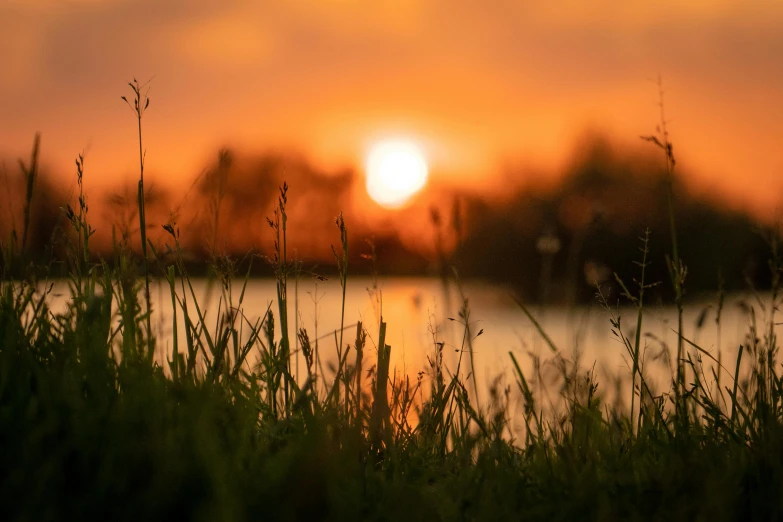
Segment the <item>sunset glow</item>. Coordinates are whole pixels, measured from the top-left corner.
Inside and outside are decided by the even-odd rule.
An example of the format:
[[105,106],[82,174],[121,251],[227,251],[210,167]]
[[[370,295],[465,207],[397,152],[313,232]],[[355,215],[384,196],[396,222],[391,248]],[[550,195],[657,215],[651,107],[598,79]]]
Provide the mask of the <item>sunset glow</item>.
[[426,185],[428,174],[428,167],[422,151],[415,143],[405,140],[389,140],[380,142],[371,148],[366,160],[366,185],[367,191],[371,198],[380,205],[387,208],[398,208],[403,206],[418,192]]
[[0,0],[0,411],[0,491],[5,521],[74,518],[85,511],[107,519],[203,518],[313,520],[706,519],[783,521],[783,349],[783,255],[783,0],[578,0],[459,2],[451,0]]

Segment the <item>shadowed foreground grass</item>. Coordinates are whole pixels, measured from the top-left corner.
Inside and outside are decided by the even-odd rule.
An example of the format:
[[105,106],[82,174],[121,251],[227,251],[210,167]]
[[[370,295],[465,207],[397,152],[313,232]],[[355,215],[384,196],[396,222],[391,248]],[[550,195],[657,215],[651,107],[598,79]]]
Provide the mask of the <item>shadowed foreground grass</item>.
[[[116,264],[95,263],[88,244],[92,233],[82,189],[83,161],[77,160],[79,205],[63,209],[70,224],[70,298],[66,311],[55,313],[46,305],[51,284],[32,275],[18,281],[6,276],[24,264],[25,240],[4,243],[0,291],[0,495],[3,520],[618,520],[783,520],[783,383],[779,374],[775,328],[780,268],[776,241],[772,241],[772,306],[766,309],[764,322],[754,320],[736,361],[726,362],[678,335],[678,356],[668,393],[651,391],[640,352],[648,242],[644,240],[637,289],[623,288],[638,310],[634,337],[626,337],[618,318],[610,325],[632,362],[630,406],[607,407],[592,374],[564,358],[541,331],[562,371],[558,405],[554,409],[530,383],[512,354],[507,362],[515,374],[514,387],[478,391],[471,379],[473,338],[466,304],[459,315],[464,331],[462,356],[454,369],[443,365],[443,344],[435,337],[428,367],[414,378],[400,376],[390,365],[391,348],[385,343],[385,322],[374,332],[344,324],[335,336],[337,365],[325,372],[320,348],[303,328],[290,340],[288,278],[300,268],[286,253],[287,186],[281,188],[277,209],[269,223],[274,236],[277,304],[265,311],[243,309],[245,287],[232,287],[232,262],[215,258],[213,272],[221,290],[219,321],[209,326],[190,284],[174,223],[166,226],[172,244],[164,254],[149,243],[149,264],[133,257],[127,230],[116,240]],[[148,286],[155,266],[170,288],[173,347],[160,346],[152,335]],[[334,250],[343,290],[348,283],[348,228],[338,217],[340,247]],[[685,271],[675,251],[670,267],[680,313]],[[291,367],[296,356],[303,362],[306,378],[297,380]],[[667,135],[656,141],[674,167]],[[141,91],[135,83],[136,107],[141,142]],[[27,172],[30,199],[35,174],[33,165]],[[139,181],[139,205],[143,210],[144,188]],[[177,318],[184,318],[185,330],[178,330]],[[139,228],[147,229],[142,209]]]

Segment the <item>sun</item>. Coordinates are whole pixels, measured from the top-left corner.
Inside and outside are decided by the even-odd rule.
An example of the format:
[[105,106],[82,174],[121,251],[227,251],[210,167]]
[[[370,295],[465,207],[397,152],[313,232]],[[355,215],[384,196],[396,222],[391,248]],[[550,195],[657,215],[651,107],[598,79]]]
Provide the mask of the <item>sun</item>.
[[425,186],[428,178],[428,168],[424,154],[419,146],[414,142],[404,139],[382,140],[371,147],[366,159],[366,188],[369,195],[375,202],[384,207],[392,209],[402,207],[418,192]]

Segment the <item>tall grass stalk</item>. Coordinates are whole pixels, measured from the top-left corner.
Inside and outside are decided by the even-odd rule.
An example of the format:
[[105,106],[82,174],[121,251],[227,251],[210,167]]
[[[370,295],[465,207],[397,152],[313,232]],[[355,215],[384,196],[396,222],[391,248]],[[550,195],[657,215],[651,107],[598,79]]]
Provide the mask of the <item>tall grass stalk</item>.
[[153,353],[153,337],[151,323],[151,316],[152,312],[150,290],[150,280],[147,251],[147,226],[145,208],[144,170],[146,152],[143,147],[142,122],[142,117],[149,106],[150,100],[148,96],[149,90],[149,81],[143,84],[134,78],[132,82],[127,82],[133,93],[132,104],[125,96],[121,97],[132,110],[137,120],[139,157],[139,179],[137,193],[137,200],[139,219],[142,259],[144,274],[146,313],[146,324],[148,351]]
[[38,163],[40,144],[40,134],[36,133],[34,140],[29,165],[25,165],[23,161],[19,160],[19,164],[25,180],[25,193],[23,219],[23,230],[21,248],[23,263],[27,249],[27,244],[30,228],[32,203],[38,172]]
[[615,272],[615,278],[622,289],[624,295],[633,303],[637,310],[637,318],[633,348],[630,352],[632,361],[631,384],[630,419],[632,426],[635,415],[637,420],[636,433],[640,428],[642,412],[641,413],[643,395],[641,383],[638,389],[640,400],[638,416],[635,410],[635,399],[637,392],[637,375],[641,375],[642,369],[640,358],[640,353],[644,306],[644,291],[656,284],[645,284],[645,271],[648,265],[650,230],[646,228],[644,237],[640,239],[642,243],[640,250],[642,254],[642,262],[635,262],[640,269],[640,279],[636,281],[639,293],[633,295],[621,278]]
[[[276,388],[282,383],[284,398],[284,404],[286,415],[290,412],[290,394],[289,385],[292,380],[290,372],[290,358],[291,352],[290,347],[288,325],[288,299],[287,288],[289,268],[287,256],[287,218],[286,207],[288,199],[288,185],[284,182],[280,189],[273,219],[266,219],[275,234],[273,265],[275,269],[277,298],[280,326],[280,333],[281,337],[279,351],[272,354],[279,366],[276,371]],[[273,406],[276,412],[277,406],[276,400],[273,400]],[[270,349],[274,344],[270,338]]]
[[[341,212],[335,220],[335,223],[340,233],[341,249],[340,256],[333,245],[331,247],[338,269],[342,293],[341,298],[341,307],[339,337],[339,341],[337,344],[338,356],[338,360],[340,360],[339,354],[342,354],[345,324],[345,310],[348,268],[348,240],[347,229]],[[345,388],[345,413],[348,414],[348,407],[349,387],[346,375]],[[357,340],[359,334],[357,332]]]
[[673,145],[670,140],[665,112],[663,83],[659,75],[658,81],[660,122],[657,128],[658,135],[643,136],[642,139],[651,142],[663,151],[664,155],[668,191],[667,196],[670,234],[672,251],[671,258],[667,259],[670,277],[675,295],[675,302],[678,316],[676,374],[676,385],[674,391],[676,409],[681,420],[687,422],[687,416],[681,398],[685,390],[685,374],[683,336],[684,286],[687,270],[680,257],[678,245],[675,212],[675,202],[674,187],[675,183],[674,170],[676,162],[673,152]]

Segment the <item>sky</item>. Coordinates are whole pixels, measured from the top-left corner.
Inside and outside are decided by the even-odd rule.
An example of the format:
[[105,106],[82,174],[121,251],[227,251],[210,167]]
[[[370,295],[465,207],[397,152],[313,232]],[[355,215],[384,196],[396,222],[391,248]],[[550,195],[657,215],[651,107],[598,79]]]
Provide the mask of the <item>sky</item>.
[[415,139],[426,151],[434,180],[479,191],[497,188],[506,165],[521,164],[557,171],[586,131],[598,131],[636,147],[639,135],[652,133],[659,118],[657,76],[663,77],[667,118],[679,161],[694,186],[764,216],[779,212],[783,197],[783,1],[659,0],[655,2],[580,0],[466,2],[461,0],[266,0],[0,0],[0,158],[27,155],[35,132],[41,131],[44,163],[67,177],[77,153],[87,150],[86,170],[98,186],[132,178],[138,162],[134,116],[119,98],[130,93],[127,80],[150,81],[150,108],[143,121],[148,173],[171,183],[192,179],[225,144],[245,150],[295,149],[330,169],[359,163],[372,142],[387,135]]

